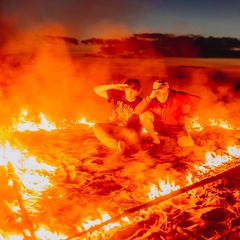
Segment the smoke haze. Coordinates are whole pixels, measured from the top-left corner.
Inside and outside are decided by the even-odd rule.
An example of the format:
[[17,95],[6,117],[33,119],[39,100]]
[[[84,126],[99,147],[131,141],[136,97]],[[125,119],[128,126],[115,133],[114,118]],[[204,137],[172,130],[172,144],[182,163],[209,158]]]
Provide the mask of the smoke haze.
[[[124,23],[123,14],[125,19],[140,17],[144,10],[135,0],[130,6],[127,1],[98,1],[98,5],[94,5],[94,1],[79,1],[81,5],[69,5],[64,11],[60,8],[55,8],[57,1],[51,1],[46,10],[40,1],[28,1],[27,8],[23,1],[13,1],[8,6],[12,14],[7,16],[0,11],[0,19],[1,35],[0,39],[1,67],[0,84],[1,124],[10,123],[13,117],[17,117],[23,108],[27,108],[34,117],[41,112],[45,114],[52,120],[73,119],[84,117],[90,120],[104,120],[109,110],[106,100],[96,95],[93,90],[94,86],[101,84],[122,82],[131,77],[137,78],[142,82],[143,88],[141,95],[145,97],[151,90],[153,81],[157,78],[167,78],[171,88],[189,92],[201,96],[203,100],[198,114],[200,120],[206,121],[210,118],[222,118],[237,123],[239,108],[239,90],[234,89],[234,85],[239,81],[239,64],[232,60],[213,60],[200,61],[177,59],[132,59],[83,57],[77,54],[72,55],[70,50],[75,47],[61,40],[49,41],[45,36],[68,36],[76,31],[85,35],[90,33],[94,37],[101,33],[107,37],[115,38],[131,32]],[[49,16],[48,21],[40,21],[43,13]],[[51,11],[55,11],[58,17],[51,21]],[[83,45],[78,45],[78,53],[84,52]],[[68,15],[76,16],[68,21]],[[61,23],[69,21],[66,26]],[[64,17],[65,21],[59,21]],[[90,46],[90,51],[94,51]]]

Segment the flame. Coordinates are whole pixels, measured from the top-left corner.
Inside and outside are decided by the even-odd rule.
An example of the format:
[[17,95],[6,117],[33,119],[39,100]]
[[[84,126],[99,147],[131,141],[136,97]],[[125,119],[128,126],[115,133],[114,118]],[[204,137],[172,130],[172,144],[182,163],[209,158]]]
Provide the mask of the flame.
[[[64,118],[57,128],[56,123],[48,121],[43,113],[41,113],[38,116],[38,123],[32,122],[34,121],[27,120],[28,116],[28,110],[26,109],[22,109],[19,115],[18,119],[12,118],[13,122],[12,127],[14,131],[24,132],[25,131],[36,131],[43,130],[50,131],[58,129],[63,129],[69,126],[69,125],[66,120]],[[92,127],[95,123],[87,121],[85,117],[75,121],[71,120],[71,124],[85,124],[89,126],[90,127]]]
[[194,130],[195,131],[199,131],[203,130],[203,128],[198,122],[198,117],[194,118],[191,118],[189,123],[187,123],[187,129],[190,131]]
[[33,156],[26,157],[27,151],[22,151],[18,149],[15,147],[10,146],[9,142],[7,141],[5,145],[0,148],[0,156],[2,161],[0,162],[0,166],[3,166],[8,167],[10,162],[13,167],[14,174],[18,177],[20,182],[27,188],[35,191],[40,192],[44,190],[50,185],[49,178],[45,176],[39,174],[39,170],[50,172],[53,172],[56,168],[44,163],[38,163],[35,157]]
[[240,145],[239,147],[235,146],[229,146],[227,149],[228,153],[232,156],[238,158],[240,157]]
[[231,130],[233,129],[233,128],[227,120],[219,119],[219,121],[218,121],[215,119],[209,119],[210,123],[211,121],[210,126],[216,126]]
[[36,238],[37,236],[40,239],[44,239],[48,240],[49,239],[54,240],[65,239],[68,237],[65,235],[61,234],[53,233],[50,231],[49,231],[47,226],[41,225],[43,226],[39,225],[41,226],[35,231]]
[[165,195],[171,192],[180,188],[180,186],[178,185],[176,186],[174,181],[170,181],[169,177],[167,176],[165,180],[163,180],[157,179],[158,183],[157,185],[150,183],[150,192],[148,194],[150,200],[151,198],[151,200],[162,195]]
[[[11,146],[7,140],[5,145],[0,145],[0,157],[1,159],[0,166],[3,166],[6,170],[8,174],[8,185],[13,187],[14,183],[18,185],[18,190],[22,197],[23,203],[27,211],[30,213],[36,212],[35,205],[42,192],[48,188],[53,185],[50,182],[48,177],[49,173],[53,173],[56,168],[45,163],[39,163],[34,156],[28,156],[27,150],[20,150],[19,148]],[[18,213],[20,210],[19,202],[15,200],[10,203],[5,200],[4,201],[12,212]],[[4,239],[22,239],[24,238],[10,233],[5,235]],[[16,220],[16,222],[22,220],[20,219]]]
[[214,152],[211,151],[206,153],[205,158],[206,158],[206,162],[203,164],[199,166],[195,166],[196,169],[204,173],[205,173],[210,169],[212,169],[216,167],[233,159],[233,157],[237,158],[240,157],[240,147],[234,146],[229,146],[226,151],[225,154],[219,155],[218,155]]
[[77,121],[77,123],[84,124],[88,125],[88,126],[92,127],[95,123],[86,121],[85,117],[81,118],[81,119]]
[[188,170],[188,175],[186,177],[188,184],[192,185],[191,184],[194,182],[192,180],[193,176],[191,172],[189,171]]
[[25,237],[14,234],[7,234],[7,237],[5,237],[6,233],[2,234],[1,233],[0,231],[0,240],[23,240],[24,238]]
[[15,131],[18,131],[23,132],[27,130],[32,131],[37,131],[43,129],[41,130],[51,131],[56,129],[56,125],[55,124],[48,121],[43,113],[40,113],[38,117],[40,121],[39,125],[31,121],[26,120],[26,119],[28,116],[28,112],[26,109],[22,109],[17,122],[14,118],[13,121],[13,126],[12,126]]
[[[94,220],[87,219],[86,221],[81,224],[84,230],[87,230],[92,227],[98,225],[111,219],[110,215],[107,213],[99,213],[101,214],[101,218],[98,218]],[[108,224],[103,227],[104,230],[107,231],[110,229],[121,225],[117,222],[112,223]],[[98,210],[101,212],[99,209]],[[125,218],[124,220],[126,220]]]
[[[10,178],[8,183],[11,187],[17,179],[19,186],[21,183],[21,190],[22,198],[26,204],[26,208],[28,211],[35,212],[33,196],[30,191],[34,191],[36,200],[36,192],[40,196],[42,192],[51,186],[48,176],[48,174],[54,172],[56,168],[44,163],[38,163],[34,156],[28,156],[28,152],[25,150],[21,150],[16,147],[10,146],[8,140],[5,145],[0,148],[0,156],[2,160],[0,166],[5,166],[5,168],[9,168],[9,164],[13,167],[13,173],[16,177]],[[22,132],[27,130],[34,131],[42,130],[51,131],[57,129],[56,125],[53,123],[48,121],[43,113],[38,114],[39,121],[38,125],[34,122],[27,120],[28,116],[28,111],[24,108],[20,114],[18,121],[14,120],[13,129]],[[211,151],[207,152],[205,156],[206,160],[205,163],[194,167],[202,174],[230,160],[234,157],[238,158],[240,155],[240,149],[236,146],[229,146],[225,154],[219,155]],[[165,180],[157,179],[156,178],[157,184],[150,183],[150,191],[147,195],[151,200],[163,195],[164,195],[181,188],[167,176]],[[94,220],[88,219],[83,221],[78,228],[82,231],[86,231],[92,227],[105,222],[111,219],[110,215],[106,213],[100,213],[101,217]],[[42,239],[63,239],[67,237],[63,235],[59,235],[48,230],[48,227],[43,225],[38,228],[35,232],[36,236]],[[221,119],[218,121],[210,118],[211,126],[216,126],[228,129],[234,129],[228,122]],[[202,131],[203,127],[198,122],[198,117],[191,120],[188,126],[188,130]],[[21,210],[17,200],[10,203],[4,200],[11,211],[16,213]],[[102,227],[103,231],[108,231],[115,227],[121,226],[120,222],[114,222],[105,225]],[[72,121],[73,124],[85,124],[92,128],[95,123],[87,121],[84,117],[74,122]],[[198,180],[189,170],[186,176],[188,184],[192,184],[194,180]],[[9,233],[6,238],[6,234],[4,235],[4,239],[24,239],[19,235],[14,235]],[[128,222],[130,221],[127,217],[120,219],[124,222]],[[144,128],[142,132],[147,132]],[[39,174],[39,170],[41,170],[41,174]],[[0,240],[1,238],[1,231],[0,233]]]
[[[77,227],[80,232],[85,231],[86,231],[92,227],[99,225],[109,220],[111,220],[111,218],[109,214],[99,209],[97,209],[101,217],[93,220],[91,219],[85,219],[84,222],[81,223],[81,226],[77,226]],[[130,221],[128,217],[122,217],[119,221],[115,222],[112,222],[107,224],[102,227],[101,235],[103,238],[104,233],[105,233],[114,228],[121,226],[121,225],[120,221],[124,222],[129,223]],[[91,233],[92,238],[94,235],[98,240],[97,235],[99,234],[95,233]]]

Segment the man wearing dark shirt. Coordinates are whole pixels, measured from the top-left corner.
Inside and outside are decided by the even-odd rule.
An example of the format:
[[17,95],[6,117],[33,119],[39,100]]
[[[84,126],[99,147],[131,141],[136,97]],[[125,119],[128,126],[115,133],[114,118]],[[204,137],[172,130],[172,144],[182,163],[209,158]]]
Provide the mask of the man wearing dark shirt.
[[113,84],[101,85],[94,88],[95,93],[107,99],[112,105],[112,110],[110,115],[105,123],[96,123],[93,127],[93,131],[95,135],[99,140],[104,145],[111,149],[117,149],[121,152],[125,152],[126,149],[134,146],[140,144],[140,135],[142,130],[142,126],[140,122],[139,116],[135,114],[135,107],[140,103],[142,99],[139,95],[141,91],[141,83],[136,79],[131,78],[127,80],[124,84]]

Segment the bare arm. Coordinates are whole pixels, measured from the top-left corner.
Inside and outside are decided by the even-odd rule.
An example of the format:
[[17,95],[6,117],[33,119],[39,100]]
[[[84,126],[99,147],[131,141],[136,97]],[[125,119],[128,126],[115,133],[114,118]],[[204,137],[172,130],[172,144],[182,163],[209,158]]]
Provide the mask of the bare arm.
[[138,115],[146,111],[149,106],[149,105],[152,100],[152,99],[148,96],[142,100],[136,107],[134,113]]
[[107,84],[105,85],[101,85],[97,86],[94,88],[94,92],[100,96],[106,98],[106,99],[108,98],[107,91],[111,89],[120,90],[122,90],[123,91],[126,86],[129,86],[126,84]]
[[138,104],[135,109],[135,114],[139,115],[140,114],[146,111],[147,110],[149,106],[151,101],[156,97],[158,90],[156,89],[158,89],[160,84],[156,82],[156,84],[155,82],[152,90],[151,93]]

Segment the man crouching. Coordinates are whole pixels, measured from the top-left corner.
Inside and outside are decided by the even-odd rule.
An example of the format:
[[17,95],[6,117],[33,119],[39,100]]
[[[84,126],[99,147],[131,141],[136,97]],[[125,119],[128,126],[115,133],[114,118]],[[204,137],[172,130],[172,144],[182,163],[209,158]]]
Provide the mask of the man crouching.
[[187,130],[185,126],[186,118],[192,118],[195,113],[198,109],[201,101],[201,97],[184,92],[170,89],[167,81],[163,80],[156,80],[153,85],[153,89],[149,96],[148,96],[142,100],[135,109],[135,113],[139,114],[140,120],[143,126],[152,138],[154,144],[160,144],[159,136],[161,135],[170,137],[176,139],[178,146],[182,147],[193,146],[194,142]]

